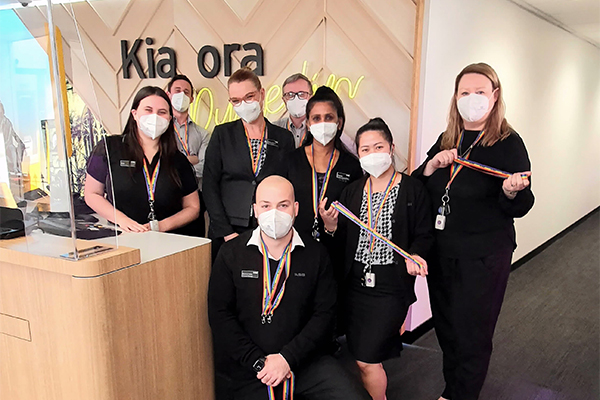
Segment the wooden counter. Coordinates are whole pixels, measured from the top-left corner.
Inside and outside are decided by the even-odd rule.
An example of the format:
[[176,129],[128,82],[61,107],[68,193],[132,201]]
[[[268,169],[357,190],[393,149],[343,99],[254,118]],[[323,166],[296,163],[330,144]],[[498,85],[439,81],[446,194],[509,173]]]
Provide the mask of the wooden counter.
[[[23,238],[0,242],[0,399],[15,400],[94,400],[213,399],[212,341],[207,316],[207,290],[210,271],[210,245],[208,240],[153,232],[120,235],[118,248],[84,260],[74,261],[22,252],[24,248],[32,249],[31,238]],[[34,245],[67,246],[71,243],[68,238],[47,237]],[[77,248],[84,248],[97,244],[115,242],[115,238],[98,241],[84,241]]]

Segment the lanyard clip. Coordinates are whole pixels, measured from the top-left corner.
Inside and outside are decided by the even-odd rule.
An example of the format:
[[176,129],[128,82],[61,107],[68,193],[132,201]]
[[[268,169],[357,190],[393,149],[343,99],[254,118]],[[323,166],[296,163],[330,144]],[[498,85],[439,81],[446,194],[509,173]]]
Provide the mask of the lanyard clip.
[[266,324],[266,318],[265,314],[261,314],[261,322],[263,325]]

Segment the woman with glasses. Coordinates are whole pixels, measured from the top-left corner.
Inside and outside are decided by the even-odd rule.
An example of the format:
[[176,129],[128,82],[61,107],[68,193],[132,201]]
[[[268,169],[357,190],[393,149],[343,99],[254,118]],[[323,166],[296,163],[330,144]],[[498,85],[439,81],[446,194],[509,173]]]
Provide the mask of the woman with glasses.
[[265,92],[258,77],[251,69],[244,67],[232,74],[228,81],[229,100],[240,119],[232,122],[222,124],[215,127],[206,152],[203,179],[203,195],[210,218],[209,235],[213,242],[212,254],[214,258],[222,244],[255,227],[252,208],[252,198],[256,185],[267,176],[281,173],[282,163],[286,155],[295,149],[292,135],[287,131],[270,123],[263,115],[263,107]]

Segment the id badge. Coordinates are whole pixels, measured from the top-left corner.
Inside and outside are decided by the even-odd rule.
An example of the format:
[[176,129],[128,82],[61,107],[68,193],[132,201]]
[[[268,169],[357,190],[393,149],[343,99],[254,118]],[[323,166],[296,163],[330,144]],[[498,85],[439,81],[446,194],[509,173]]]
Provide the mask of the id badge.
[[439,230],[443,230],[445,229],[446,217],[443,215],[439,214],[436,216],[435,225],[435,229]]
[[150,220],[149,222],[151,231],[155,231],[158,232],[159,230],[159,221],[157,220]]
[[375,274],[371,272],[367,272],[366,274],[365,272],[365,286],[367,287],[371,287],[371,288],[375,287]]

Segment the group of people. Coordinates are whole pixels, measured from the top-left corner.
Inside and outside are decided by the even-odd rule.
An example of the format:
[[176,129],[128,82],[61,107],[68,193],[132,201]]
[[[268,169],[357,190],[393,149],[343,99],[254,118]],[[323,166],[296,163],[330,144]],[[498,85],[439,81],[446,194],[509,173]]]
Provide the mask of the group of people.
[[[216,126],[211,136],[192,121],[187,113],[194,87],[188,78],[179,74],[170,81],[167,92],[157,87],[143,87],[134,98],[129,119],[122,135],[109,136],[96,146],[89,160],[85,192],[86,204],[127,232],[160,231],[203,236],[204,203],[209,216],[208,237],[212,240],[213,260],[208,296],[209,320],[213,331],[218,398],[251,399],[291,399],[294,393],[308,399],[386,399],[387,375],[381,362],[400,355],[402,347],[400,332],[410,305],[415,302],[414,277],[427,276],[435,329],[443,354],[443,372],[446,384],[440,399],[478,399],[492,354],[492,339],[507,284],[512,254],[516,246],[513,218],[525,216],[535,201],[530,186],[530,164],[524,143],[505,119],[501,83],[491,66],[481,63],[467,66],[456,78],[446,130],[439,137],[421,166],[409,175],[395,168],[393,134],[382,118],[373,118],[355,132],[354,148],[349,148],[344,130],[346,117],[341,99],[325,85],[313,92],[312,82],[302,74],[291,75],[282,86],[288,116],[272,124],[263,115],[265,91],[254,71],[242,67],[228,79],[229,100],[240,119]],[[332,356],[337,347],[335,340],[343,335],[360,372],[360,384]]]

